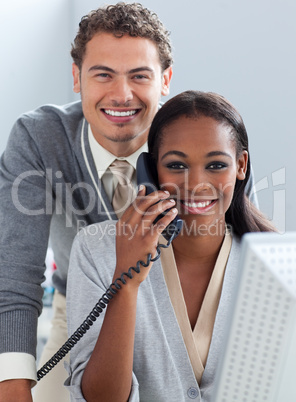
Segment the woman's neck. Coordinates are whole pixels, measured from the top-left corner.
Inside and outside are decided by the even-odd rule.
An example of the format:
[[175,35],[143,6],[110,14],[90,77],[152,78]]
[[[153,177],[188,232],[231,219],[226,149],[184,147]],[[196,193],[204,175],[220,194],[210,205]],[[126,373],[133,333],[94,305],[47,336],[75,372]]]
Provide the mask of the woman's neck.
[[224,238],[224,230],[220,233],[205,236],[199,235],[185,235],[180,234],[173,242],[174,255],[179,277],[191,327],[193,329],[195,325],[215,266]]
[[220,230],[220,233],[203,235],[186,235],[188,234],[179,235],[173,242],[174,253],[177,259],[181,258],[185,261],[198,261],[203,264],[210,265],[214,266],[220,250],[224,238],[225,232]]

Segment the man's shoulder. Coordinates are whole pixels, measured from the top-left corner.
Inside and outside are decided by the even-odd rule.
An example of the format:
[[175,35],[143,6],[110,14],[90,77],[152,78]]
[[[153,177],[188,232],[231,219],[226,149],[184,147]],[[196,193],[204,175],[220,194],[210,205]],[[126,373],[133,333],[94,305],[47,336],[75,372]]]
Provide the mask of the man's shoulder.
[[62,105],[48,104],[42,105],[35,109],[22,114],[20,117],[21,120],[32,120],[35,122],[45,123],[49,120],[69,121],[77,121],[82,119],[83,115],[81,101],[77,101]]
[[53,137],[56,138],[60,137],[59,144],[64,143],[67,137],[72,144],[79,133],[84,116],[82,110],[81,101],[74,102],[59,106],[52,104],[43,105],[31,111],[22,114],[17,120],[11,132],[11,139],[15,142],[23,141],[34,139],[32,140],[40,145],[37,146],[42,147],[42,143],[46,147],[52,147],[58,141],[52,141]]

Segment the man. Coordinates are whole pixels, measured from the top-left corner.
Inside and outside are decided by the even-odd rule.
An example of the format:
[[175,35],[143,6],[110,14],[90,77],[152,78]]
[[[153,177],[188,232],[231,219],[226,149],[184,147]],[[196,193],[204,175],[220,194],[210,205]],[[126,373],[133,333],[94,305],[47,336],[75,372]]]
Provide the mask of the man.
[[[161,95],[167,96],[172,75],[172,59],[169,35],[156,15],[138,4],[119,4],[98,9],[82,19],[72,50],[74,91],[81,94],[81,100],[61,107],[48,105],[24,115],[16,122],[1,160],[0,183],[0,297],[0,401],[32,401],[31,386],[35,384],[36,378],[35,360],[37,319],[42,309],[42,292],[41,284],[44,279],[44,262],[49,240],[54,253],[57,269],[53,279],[55,287],[53,329],[42,362],[46,361],[67,339],[65,311],[65,300],[68,259],[73,238],[79,229],[91,223],[117,218],[112,202],[118,178],[114,177],[111,171],[115,160],[125,160],[135,167],[137,157],[146,147],[146,140],[151,122],[159,106]],[[63,384],[67,374],[61,362],[37,385],[33,400],[64,401],[69,399]]]

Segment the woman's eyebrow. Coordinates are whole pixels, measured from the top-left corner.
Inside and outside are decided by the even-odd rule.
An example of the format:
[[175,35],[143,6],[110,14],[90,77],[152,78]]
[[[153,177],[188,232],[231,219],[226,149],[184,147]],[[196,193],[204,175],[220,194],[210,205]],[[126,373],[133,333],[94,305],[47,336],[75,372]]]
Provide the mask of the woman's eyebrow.
[[[184,153],[180,151],[176,150],[171,150],[167,152],[161,157],[161,161],[162,160],[167,156],[170,155],[174,155],[179,156],[185,158],[187,158],[187,155]],[[225,156],[231,158],[231,155],[226,152],[220,151],[210,151],[206,156],[206,157],[221,156]]]
[[225,156],[231,158],[231,155],[226,152],[220,151],[213,151],[209,152],[206,156],[206,157],[221,156]]
[[166,156],[170,155],[174,155],[179,156],[185,158],[187,157],[187,155],[180,151],[176,150],[173,150],[166,152],[161,158],[162,161]]

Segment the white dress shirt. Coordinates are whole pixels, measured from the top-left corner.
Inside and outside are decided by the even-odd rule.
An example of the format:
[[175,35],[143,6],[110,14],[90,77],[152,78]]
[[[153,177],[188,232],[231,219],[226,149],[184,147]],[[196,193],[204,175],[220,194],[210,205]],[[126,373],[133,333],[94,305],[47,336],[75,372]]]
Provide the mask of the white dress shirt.
[[[139,155],[143,152],[147,152],[148,147],[146,143],[132,154],[128,156],[124,157],[117,157],[108,151],[104,148],[96,141],[89,125],[88,130],[88,135],[90,147],[94,160],[98,174],[99,179],[101,179],[105,190],[110,201],[112,201],[113,194],[117,184],[117,180],[115,176],[111,173],[109,167],[116,159],[121,160],[125,160],[129,163],[136,169],[136,163]],[[136,179],[136,174],[134,174],[132,180],[135,187],[137,186]]]

